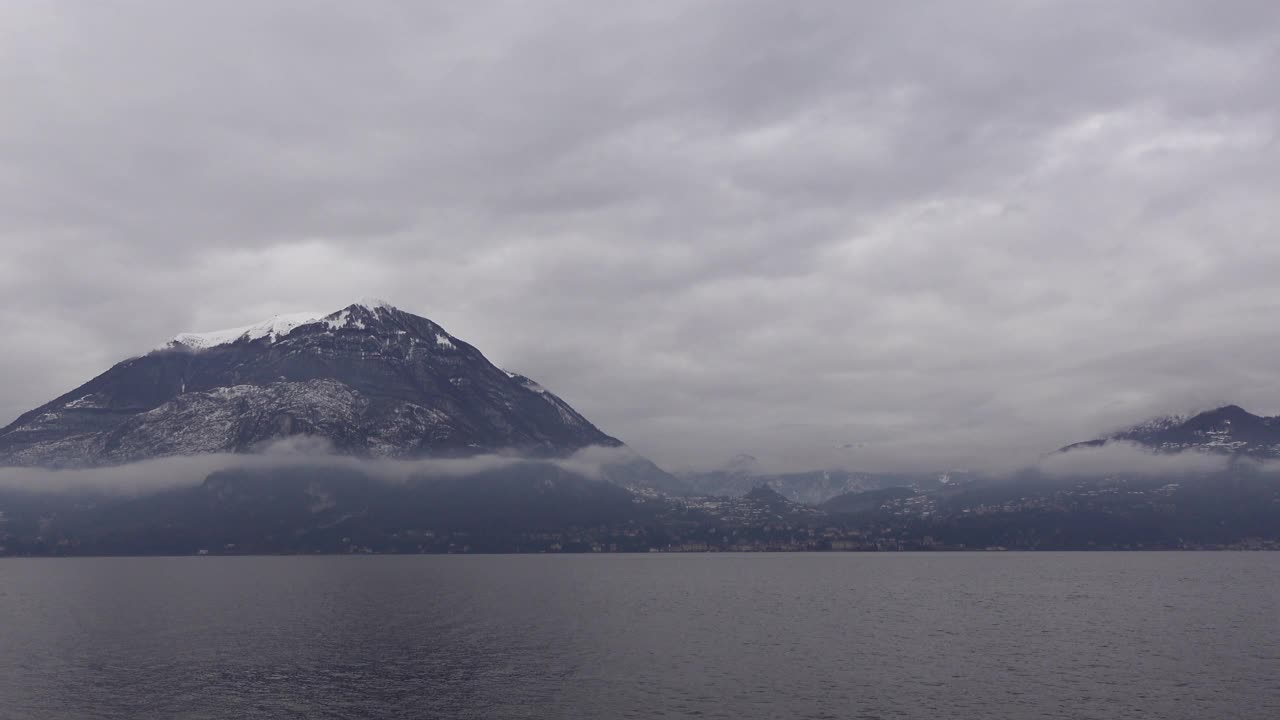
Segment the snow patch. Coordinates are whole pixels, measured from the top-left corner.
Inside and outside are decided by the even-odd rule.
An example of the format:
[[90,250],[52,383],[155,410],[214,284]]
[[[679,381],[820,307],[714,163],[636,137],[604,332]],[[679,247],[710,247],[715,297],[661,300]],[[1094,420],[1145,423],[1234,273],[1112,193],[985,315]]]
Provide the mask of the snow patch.
[[267,337],[271,343],[287,335],[298,327],[318,322],[322,315],[314,312],[301,312],[276,315],[270,319],[249,326],[197,333],[180,333],[158,349],[165,349],[177,346],[183,346],[193,350],[200,350],[234,343],[243,339],[252,341]]
[[252,394],[260,390],[259,387],[251,385],[235,385],[213,388],[204,394],[211,396],[226,399],[236,398]]
[[[330,331],[347,328],[363,330],[369,328],[360,313],[353,313],[352,308],[362,308],[376,317],[383,310],[398,310],[386,300],[365,297],[342,310],[326,314],[317,312],[301,312],[281,314],[264,321],[246,326],[206,332],[181,332],[156,350],[183,348],[198,351],[213,347],[232,344],[246,339],[250,341],[266,338],[272,343],[290,334],[295,328],[314,323],[325,323]],[[437,334],[436,341],[439,346],[453,349],[454,345],[449,335]]]
[[548,391],[542,386],[526,376],[504,369],[500,370],[511,379],[515,380],[523,387],[528,390],[541,394],[546,394]]
[[370,297],[362,297],[354,304],[374,312],[380,309],[393,310],[397,309],[390,303],[381,299]]
[[1114,435],[1129,434],[1150,433],[1152,434],[1177,427],[1190,420],[1193,415],[1188,413],[1180,413],[1152,418],[1127,428]]
[[435,338],[436,344],[441,347],[449,349],[455,349],[455,346],[447,335],[440,333],[436,333]]
[[353,328],[363,330],[366,326],[363,320],[353,316],[349,310],[343,310],[326,316],[323,320],[330,330],[335,330],[347,328]]
[[99,406],[94,394],[89,394],[69,402],[64,405],[64,409],[75,409],[98,408]]
[[570,426],[577,426],[581,424],[581,420],[571,408],[547,389],[528,377],[503,370],[509,377],[515,380],[524,388],[539,395],[548,403],[554,407],[560,416],[563,423]]
[[536,393],[545,395],[549,392],[547,389],[531,379],[523,376],[517,376],[517,378],[525,388]]

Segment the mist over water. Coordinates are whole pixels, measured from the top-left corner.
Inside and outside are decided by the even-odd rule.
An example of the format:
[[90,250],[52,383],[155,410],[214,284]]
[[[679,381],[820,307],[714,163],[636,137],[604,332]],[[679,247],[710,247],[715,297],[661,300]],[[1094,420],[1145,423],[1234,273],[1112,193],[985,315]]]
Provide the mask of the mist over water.
[[1280,556],[1273,554],[991,553],[935,555],[882,555],[194,558],[0,561],[0,717],[33,719],[454,717],[469,718],[942,718],[1272,718],[1280,716]]

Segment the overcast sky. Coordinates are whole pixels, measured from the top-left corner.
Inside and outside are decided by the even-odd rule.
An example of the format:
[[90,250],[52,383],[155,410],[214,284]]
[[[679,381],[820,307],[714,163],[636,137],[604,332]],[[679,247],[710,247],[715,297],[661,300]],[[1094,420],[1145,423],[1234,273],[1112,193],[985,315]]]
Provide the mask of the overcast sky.
[[0,11],[0,424],[177,333],[249,324],[283,311],[336,309],[369,295],[435,320],[501,365],[538,379],[608,431],[670,469],[715,465],[742,451],[778,468],[984,467],[1033,460],[1044,451],[1153,414],[1234,402],[1256,412],[1280,412],[1280,7],[1272,1],[718,2],[68,2],[8,0]]

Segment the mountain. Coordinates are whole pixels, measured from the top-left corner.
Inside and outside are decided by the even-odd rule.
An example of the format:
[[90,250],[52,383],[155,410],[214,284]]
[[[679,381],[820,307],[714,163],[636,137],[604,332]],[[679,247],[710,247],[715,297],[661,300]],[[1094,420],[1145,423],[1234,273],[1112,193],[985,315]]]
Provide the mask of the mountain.
[[1252,414],[1236,405],[1229,405],[1188,417],[1176,416],[1157,418],[1094,440],[1072,444],[1062,448],[1063,452],[1090,447],[1098,447],[1115,442],[1129,442],[1160,452],[1193,451],[1267,458],[1280,457],[1280,417],[1262,417]]
[[832,513],[842,513],[849,514],[871,512],[879,509],[887,503],[916,496],[916,491],[908,487],[897,486],[874,490],[846,493],[830,499],[820,505],[823,510]]
[[[166,475],[160,490],[120,492],[98,482],[76,492],[23,479],[59,476],[42,470],[12,470],[0,478],[0,555],[188,554],[380,552],[539,552],[765,550],[1280,548],[1280,476],[1268,463],[1227,462],[1222,469],[1169,474],[1054,475],[1033,467],[1006,478],[986,478],[968,473],[898,474],[821,471],[766,475],[753,457],[741,455],[715,471],[674,478],[632,453],[534,380],[496,368],[477,350],[429,320],[380,302],[361,302],[329,314],[303,313],[214,333],[183,333],[143,356],[132,358],[0,429],[0,466],[98,468],[169,456],[254,452],[292,437],[320,438],[342,456],[302,453],[236,459],[181,483]],[[1280,418],[1260,417],[1231,405],[1193,416],[1156,419],[1064,450],[1128,441],[1162,453],[1187,450],[1264,458],[1280,457]],[[505,458],[395,463],[362,460],[463,457],[504,452]],[[133,466],[111,472],[135,474]]]
[[755,457],[749,454],[741,453],[732,458],[722,466],[719,470],[731,475],[741,477],[750,477],[760,474],[760,461]]
[[[0,431],[0,466],[84,467],[117,464],[174,455],[252,452],[267,443],[294,436],[323,437],[338,453],[372,458],[469,455],[501,451],[539,457],[562,457],[588,447],[622,448],[622,442],[604,433],[552,392],[526,377],[497,368],[480,351],[429,320],[378,301],[363,301],[329,314],[286,314],[258,324],[210,333],[182,333],[146,355],[125,360],[83,385],[23,415]],[[674,480],[647,461],[637,459],[628,469],[630,482],[673,488]]]

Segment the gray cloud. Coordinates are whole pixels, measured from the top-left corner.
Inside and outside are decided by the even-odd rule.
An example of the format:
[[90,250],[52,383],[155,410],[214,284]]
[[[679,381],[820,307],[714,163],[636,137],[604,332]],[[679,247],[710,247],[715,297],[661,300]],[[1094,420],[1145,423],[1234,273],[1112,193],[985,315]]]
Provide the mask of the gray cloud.
[[376,480],[396,484],[412,480],[465,477],[523,464],[548,464],[590,479],[602,480],[607,467],[634,459],[634,453],[624,448],[588,447],[564,459],[529,458],[510,453],[496,453],[465,458],[397,460],[391,459],[365,459],[335,454],[327,442],[319,438],[296,436],[275,442],[252,454],[215,454],[170,457],[108,467],[77,469],[50,469],[26,467],[0,467],[0,491],[20,491],[42,493],[90,492],[131,496],[198,485],[214,472],[233,469],[262,470],[320,467],[355,471]]
[[866,470],[1005,466],[1033,461],[1041,452],[1150,414],[1233,400],[1255,411],[1280,411],[1280,383],[1271,360],[1280,349],[1276,188],[1280,10],[1269,2],[992,2],[875,6],[848,2],[656,2],[625,8],[583,2],[507,3],[9,3],[0,9],[0,322],[10,346],[0,361],[0,415],[12,417],[177,332],[241,325],[291,309],[334,309],[369,294],[436,320],[504,365],[539,379],[608,431],[670,468],[711,465],[745,449],[777,469],[840,465]]
[[1208,474],[1226,471],[1228,467],[1227,456],[1192,451],[1173,453],[1155,453],[1134,444],[1117,442],[1097,447],[1075,449],[1066,453],[1055,453],[1044,459],[1039,465],[1040,470],[1051,477],[1084,476],[1090,477],[1120,475],[1172,476],[1194,474]]

